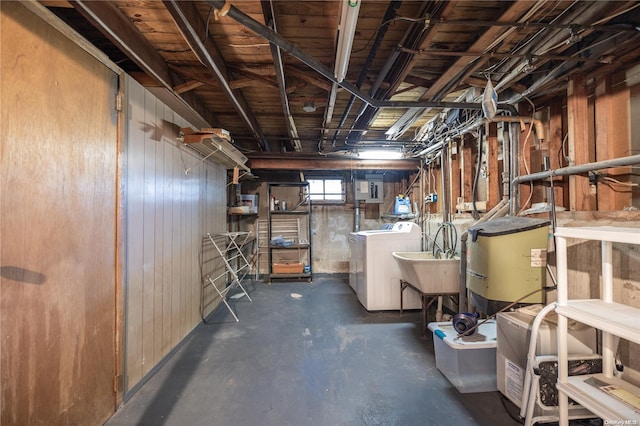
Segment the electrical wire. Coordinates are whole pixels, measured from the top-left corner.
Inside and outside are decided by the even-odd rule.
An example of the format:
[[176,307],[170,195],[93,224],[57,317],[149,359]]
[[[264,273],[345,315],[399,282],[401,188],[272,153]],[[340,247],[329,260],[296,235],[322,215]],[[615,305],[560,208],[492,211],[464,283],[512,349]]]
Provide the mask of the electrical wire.
[[501,393],[499,393],[499,397],[501,402],[504,409],[511,418],[515,421],[520,424],[524,424],[524,420],[523,419],[519,417],[519,413],[517,416],[512,413],[507,407],[507,402],[511,402]]
[[460,333],[458,337],[465,337],[462,335],[468,336],[473,333],[471,332],[478,328],[483,324],[490,320],[490,319],[495,318],[498,313],[501,313],[506,311],[514,306],[518,303],[527,298],[541,291],[552,291],[557,289],[557,283],[556,285],[541,287],[536,289],[519,298],[503,308],[479,322],[472,327]]
[[624,182],[617,180],[617,179],[605,176],[603,179],[609,182],[625,186],[634,187],[638,186],[638,183],[634,183]]

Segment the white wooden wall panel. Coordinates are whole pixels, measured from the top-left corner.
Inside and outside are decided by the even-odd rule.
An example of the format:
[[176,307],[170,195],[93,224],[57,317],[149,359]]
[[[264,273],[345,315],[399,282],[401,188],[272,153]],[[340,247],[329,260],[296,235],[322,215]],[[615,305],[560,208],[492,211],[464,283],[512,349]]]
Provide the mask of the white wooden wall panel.
[[[207,161],[200,162],[201,156],[177,141],[179,127],[188,127],[188,123],[130,77],[127,84],[129,122],[127,131],[126,166],[127,197],[126,202],[126,304],[125,389],[129,390],[147,374],[200,322],[202,285],[199,258],[203,234],[224,232],[226,228],[226,171],[223,166]],[[208,305],[205,315],[217,306],[218,300]]]

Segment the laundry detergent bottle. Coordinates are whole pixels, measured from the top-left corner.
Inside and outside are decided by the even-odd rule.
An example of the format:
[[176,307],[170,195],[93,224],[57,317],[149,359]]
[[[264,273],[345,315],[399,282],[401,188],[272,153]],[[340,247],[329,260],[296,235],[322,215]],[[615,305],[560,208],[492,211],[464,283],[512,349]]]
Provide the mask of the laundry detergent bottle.
[[403,194],[400,194],[396,197],[394,209],[394,214],[410,214],[411,212],[411,203],[409,198],[404,196]]

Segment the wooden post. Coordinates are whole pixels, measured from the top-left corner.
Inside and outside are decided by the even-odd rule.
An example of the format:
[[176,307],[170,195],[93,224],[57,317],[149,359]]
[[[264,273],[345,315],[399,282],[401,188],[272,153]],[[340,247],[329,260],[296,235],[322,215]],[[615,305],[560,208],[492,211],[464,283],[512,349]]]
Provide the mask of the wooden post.
[[486,160],[487,168],[487,212],[499,203],[500,199],[501,177],[498,159],[499,151],[497,129],[497,122],[490,122],[487,127],[487,156]]
[[474,167],[472,151],[472,143],[471,138],[464,137],[461,141],[461,165],[460,169],[461,179],[461,196],[464,202],[472,202],[472,193],[474,173]]
[[[565,134],[563,130],[563,101],[557,99],[551,102],[549,109],[549,137],[550,165],[551,169],[557,169],[565,166],[563,155],[563,142]],[[568,205],[565,201],[565,186],[563,178],[557,178],[553,180],[554,196],[555,205],[564,207]]]
[[[585,75],[573,74],[569,80],[567,90],[568,130],[568,154],[570,165],[577,165],[589,163],[590,159],[589,128],[589,110]],[[569,177],[569,210],[574,211],[592,211],[596,200],[591,196],[588,176],[574,175]]]
[[[596,150],[595,154],[596,162],[631,155],[629,130],[630,126],[630,92],[626,84],[615,84],[614,78],[610,75],[596,78],[595,123]],[[611,178],[624,182],[628,182],[631,171],[630,167],[618,167],[618,168],[599,171],[599,177],[597,183],[597,200],[598,210],[607,210],[612,211],[621,210],[626,206],[632,206],[632,188],[606,179]]]

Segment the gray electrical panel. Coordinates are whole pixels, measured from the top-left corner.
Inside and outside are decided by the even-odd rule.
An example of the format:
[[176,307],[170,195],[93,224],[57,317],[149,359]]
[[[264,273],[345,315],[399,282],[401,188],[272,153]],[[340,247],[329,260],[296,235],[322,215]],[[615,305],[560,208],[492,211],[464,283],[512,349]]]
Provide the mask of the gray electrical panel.
[[355,188],[354,192],[356,201],[363,201],[367,203],[383,203],[383,179],[381,175],[366,175],[364,180],[355,180]]

